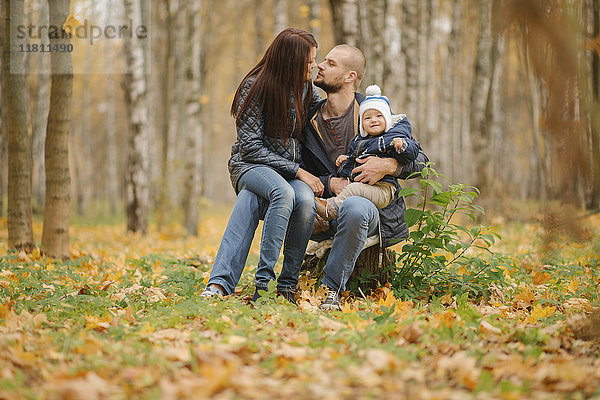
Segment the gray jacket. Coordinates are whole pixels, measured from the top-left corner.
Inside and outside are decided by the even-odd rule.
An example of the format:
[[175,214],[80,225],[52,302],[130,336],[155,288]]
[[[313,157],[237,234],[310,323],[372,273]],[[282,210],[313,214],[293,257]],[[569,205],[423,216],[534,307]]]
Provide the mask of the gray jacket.
[[[294,128],[291,137],[284,143],[281,139],[266,136],[264,132],[264,119],[259,113],[259,104],[248,110],[241,124],[237,126],[237,140],[232,146],[228,166],[230,177],[234,190],[238,192],[238,183],[241,176],[250,169],[260,165],[271,167],[288,180],[294,179],[302,163],[301,156],[301,145],[297,139],[299,134],[298,129]],[[244,101],[255,79],[250,77],[244,84],[242,88],[240,104]],[[313,105],[322,99],[313,87]],[[293,106],[290,113],[295,123],[295,110]]]

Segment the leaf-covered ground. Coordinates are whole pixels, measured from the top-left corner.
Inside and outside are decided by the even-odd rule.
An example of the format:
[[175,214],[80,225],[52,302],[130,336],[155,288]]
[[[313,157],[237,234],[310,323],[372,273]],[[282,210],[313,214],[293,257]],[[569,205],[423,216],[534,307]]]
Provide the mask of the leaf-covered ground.
[[[199,238],[186,238],[181,228],[170,227],[143,237],[125,234],[124,225],[71,226],[72,261],[60,262],[35,254],[7,253],[6,246],[6,220],[1,221],[0,298],[0,399],[27,398],[111,399],[262,398],[409,398],[413,399],[514,398],[600,398],[599,234],[600,216],[586,217],[576,240],[559,232],[547,235],[539,223],[504,223],[493,226],[504,238],[494,249],[515,258],[516,270],[506,272],[509,287],[495,290],[489,300],[475,302],[467,298],[446,296],[426,302],[401,301],[385,286],[365,298],[350,298],[341,312],[322,313],[317,307],[322,293],[311,290],[310,279],[302,277],[302,297],[297,308],[280,299],[269,299],[255,308],[248,300],[254,290],[252,279],[259,247],[255,244],[237,294],[222,301],[199,299],[228,216],[221,212],[216,216],[204,215]],[[42,227],[35,225],[38,238]]]

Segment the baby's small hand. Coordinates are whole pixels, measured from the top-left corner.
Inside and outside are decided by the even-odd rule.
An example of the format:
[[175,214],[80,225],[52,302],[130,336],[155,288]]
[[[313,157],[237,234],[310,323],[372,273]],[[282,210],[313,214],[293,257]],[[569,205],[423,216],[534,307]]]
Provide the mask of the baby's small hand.
[[400,152],[404,144],[404,142],[402,138],[397,137],[393,139],[393,144],[395,148],[398,152]]
[[347,159],[348,157],[345,155],[340,155],[336,160],[336,166],[340,167]]

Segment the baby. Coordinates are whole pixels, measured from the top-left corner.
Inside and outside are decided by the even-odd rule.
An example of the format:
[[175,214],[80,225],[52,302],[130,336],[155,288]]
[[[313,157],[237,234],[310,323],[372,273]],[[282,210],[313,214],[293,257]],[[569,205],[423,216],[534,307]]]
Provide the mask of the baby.
[[371,85],[366,90],[367,97],[361,102],[359,109],[359,134],[352,140],[347,154],[338,157],[335,164],[339,167],[338,176],[347,178],[350,183],[335,197],[326,199],[316,198],[316,214],[314,234],[329,229],[329,221],[337,219],[339,207],[345,199],[351,196],[361,196],[371,201],[379,209],[386,207],[393,199],[398,187],[397,179],[389,175],[384,176],[381,180],[372,185],[359,182],[353,182],[352,170],[359,165],[355,160],[369,156],[390,157],[395,159],[402,165],[413,162],[418,154],[419,146],[412,136],[410,124],[404,115],[392,115],[389,101],[386,97],[381,95],[381,89],[376,85]]

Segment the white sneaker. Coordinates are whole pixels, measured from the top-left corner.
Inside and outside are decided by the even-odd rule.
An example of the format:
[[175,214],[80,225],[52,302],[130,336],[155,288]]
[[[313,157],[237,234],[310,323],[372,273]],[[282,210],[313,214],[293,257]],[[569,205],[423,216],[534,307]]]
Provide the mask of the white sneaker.
[[324,310],[340,310],[341,308],[341,304],[339,295],[337,291],[334,291],[330,289],[328,289],[328,296],[323,302],[320,307]]
[[214,285],[209,285],[200,295],[200,297],[208,298],[217,296],[219,298],[225,297],[225,293]]

